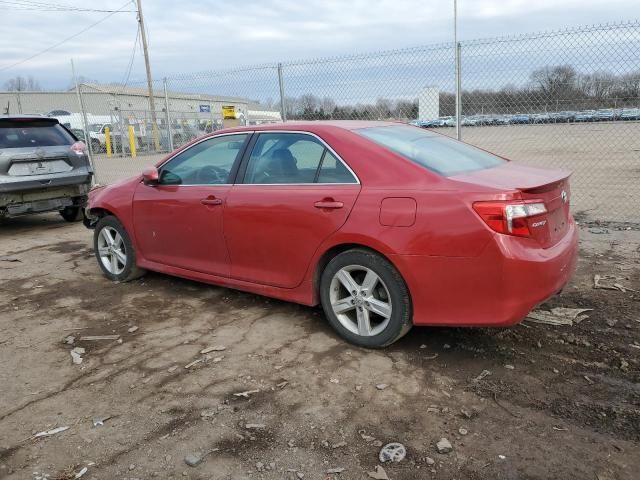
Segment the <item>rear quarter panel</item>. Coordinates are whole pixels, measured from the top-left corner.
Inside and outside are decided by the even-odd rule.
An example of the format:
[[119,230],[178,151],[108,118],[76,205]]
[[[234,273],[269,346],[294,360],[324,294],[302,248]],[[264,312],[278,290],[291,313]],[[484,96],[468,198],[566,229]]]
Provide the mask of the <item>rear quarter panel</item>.
[[[442,190],[409,192],[404,191],[369,189],[363,188],[361,193],[347,221],[340,230],[330,237],[323,246],[325,250],[341,243],[363,243],[386,254],[444,256],[453,257],[477,257],[493,236],[471,208],[469,199],[459,192]],[[385,198],[413,198],[416,203],[416,213],[415,222],[409,226],[384,226],[380,221],[380,208]]]

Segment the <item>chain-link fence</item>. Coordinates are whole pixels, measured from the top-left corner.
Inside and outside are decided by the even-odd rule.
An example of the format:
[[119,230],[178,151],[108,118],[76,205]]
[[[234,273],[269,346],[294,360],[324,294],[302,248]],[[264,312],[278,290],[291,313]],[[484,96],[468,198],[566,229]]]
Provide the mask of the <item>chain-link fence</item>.
[[[102,184],[140,171],[142,167],[196,136],[228,126],[299,120],[355,119],[404,121],[454,136],[459,127],[461,139],[521,163],[572,170],[573,211],[586,212],[593,219],[640,222],[640,21],[580,28],[563,31],[461,42],[457,50],[452,43],[359,55],[271,64],[219,72],[206,72],[177,76],[153,82],[155,112],[152,116],[146,82],[122,87],[83,85],[80,90],[87,115],[98,180]],[[456,49],[460,54],[461,116],[456,119]],[[111,145],[106,145],[105,126],[110,126]]]

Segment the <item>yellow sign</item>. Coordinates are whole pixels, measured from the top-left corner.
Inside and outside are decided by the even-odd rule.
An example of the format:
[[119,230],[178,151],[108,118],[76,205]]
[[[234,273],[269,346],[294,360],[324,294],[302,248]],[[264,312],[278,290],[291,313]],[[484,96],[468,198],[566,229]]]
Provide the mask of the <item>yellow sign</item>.
[[223,119],[236,119],[235,106],[231,105],[232,106],[225,106],[223,105],[222,107]]

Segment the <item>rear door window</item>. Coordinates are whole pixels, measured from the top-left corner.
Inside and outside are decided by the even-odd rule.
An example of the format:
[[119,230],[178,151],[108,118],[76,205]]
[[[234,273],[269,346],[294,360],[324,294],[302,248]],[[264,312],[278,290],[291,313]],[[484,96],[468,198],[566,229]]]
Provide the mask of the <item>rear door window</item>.
[[355,132],[392,151],[432,171],[444,176],[449,176],[491,168],[502,164],[506,161],[492,154],[472,146],[445,136],[414,127],[397,125],[396,126],[356,129]]
[[71,145],[76,141],[71,134],[59,124],[48,121],[10,121],[0,121],[0,148],[15,148],[44,147]]
[[344,163],[333,154],[325,144],[313,135],[302,133],[278,132],[260,133],[251,153],[244,177],[243,184],[299,184],[328,183],[343,184],[358,183],[357,179]]
[[318,183],[341,184],[353,184],[357,183],[357,180],[348,168],[331,152],[327,150],[322,161],[317,180]]
[[252,184],[291,184],[314,183],[317,171],[325,151],[324,145],[315,137],[301,133],[272,133],[261,133],[251,153],[243,183]]

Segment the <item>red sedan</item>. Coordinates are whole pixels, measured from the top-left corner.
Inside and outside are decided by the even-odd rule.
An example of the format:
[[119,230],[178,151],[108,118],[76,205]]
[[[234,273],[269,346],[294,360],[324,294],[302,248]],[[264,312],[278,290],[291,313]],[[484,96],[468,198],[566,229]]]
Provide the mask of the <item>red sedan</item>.
[[522,166],[443,135],[407,125],[385,122],[335,122],[294,123],[224,130],[200,138],[174,152],[137,177],[91,192],[87,211],[88,223],[93,229],[96,260],[108,279],[124,282],[150,270],[309,305],[321,304],[330,324],[348,341],[367,347],[385,347],[403,336],[413,325],[506,326],[520,322],[534,306],[561,290],[573,273],[577,256],[577,230],[569,209],[569,173]]

